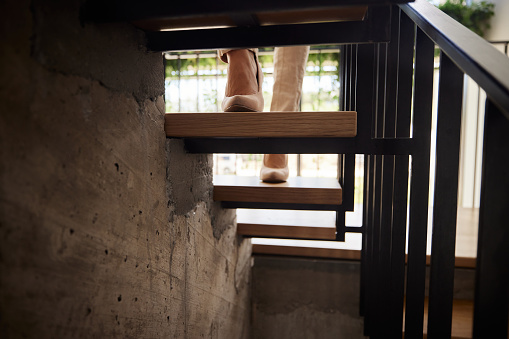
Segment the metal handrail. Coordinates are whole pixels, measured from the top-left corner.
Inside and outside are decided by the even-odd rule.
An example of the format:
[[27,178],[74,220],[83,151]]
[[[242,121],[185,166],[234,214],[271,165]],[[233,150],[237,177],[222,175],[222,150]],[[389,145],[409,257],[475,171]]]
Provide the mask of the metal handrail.
[[509,59],[488,42],[453,19],[425,0],[417,0],[411,4],[399,5],[402,10],[418,25],[443,52],[447,54],[462,71],[468,75],[482,87],[490,98],[503,112],[506,118],[509,119]]

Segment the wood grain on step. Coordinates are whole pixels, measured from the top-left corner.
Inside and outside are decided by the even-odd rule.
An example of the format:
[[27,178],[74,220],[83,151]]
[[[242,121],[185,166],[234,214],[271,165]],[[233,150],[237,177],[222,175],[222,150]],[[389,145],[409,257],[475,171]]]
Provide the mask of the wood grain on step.
[[252,246],[252,253],[259,254],[281,255],[290,256],[297,256],[319,258],[347,259],[352,260],[360,260],[360,251],[354,250],[350,250],[326,248],[309,247],[289,246],[283,246],[263,245],[257,244]]
[[335,230],[336,212],[332,211],[281,210],[253,209],[237,209],[237,233],[241,235],[252,237],[288,238],[335,240]]
[[165,129],[167,137],[355,137],[357,128],[357,112],[345,111],[337,112],[239,112],[217,113],[165,113]]
[[214,192],[213,197],[215,201],[253,202],[276,203],[309,204],[342,205],[342,190],[337,180],[333,178],[313,178],[293,177],[289,178],[287,182],[281,183],[264,183],[257,177],[252,177],[230,176],[227,175],[223,176],[214,176]]
[[335,228],[323,227],[288,226],[255,224],[239,223],[237,226],[237,234],[252,237],[288,238],[312,239],[329,240],[335,240]]

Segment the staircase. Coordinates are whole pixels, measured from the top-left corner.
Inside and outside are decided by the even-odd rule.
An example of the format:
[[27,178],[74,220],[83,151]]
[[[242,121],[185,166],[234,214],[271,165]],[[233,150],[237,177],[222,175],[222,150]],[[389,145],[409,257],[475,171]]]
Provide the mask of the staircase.
[[[361,260],[361,288],[360,313],[364,316],[365,335],[374,338],[394,338],[400,336],[404,327],[404,338],[471,337],[467,334],[453,334],[458,301],[453,301],[459,151],[464,74],[468,75],[487,92],[484,159],[475,299],[473,321],[469,320],[467,327],[474,338],[507,337],[509,269],[504,258],[509,258],[509,208],[509,175],[509,60],[491,46],[423,0],[410,4],[405,0],[317,0],[312,3],[279,1],[237,2],[156,2],[157,6],[131,1],[108,5],[91,0],[84,9],[85,16],[96,22],[128,21],[145,30],[149,49],[156,52],[206,49],[325,44],[341,44],[341,112],[207,113],[167,113],[165,127],[168,138],[183,138],[187,152],[194,153],[342,153],[338,180],[294,178],[283,184],[262,184],[257,178],[215,177],[213,198],[225,208],[238,208],[238,233],[242,236],[343,241],[353,231],[361,240],[360,252],[345,248],[344,257]],[[426,256],[430,173],[433,80],[436,44],[440,50],[440,76],[438,94],[436,149],[436,173],[434,185],[433,229],[431,255]],[[354,154],[365,154],[362,228],[345,225],[345,212],[353,209]],[[430,266],[429,297],[425,297],[426,261]],[[335,255],[324,249],[303,254],[325,257]],[[196,25],[203,29],[163,31]],[[294,249],[285,249],[288,255],[303,255]],[[267,251],[266,247],[254,245],[254,251]]]

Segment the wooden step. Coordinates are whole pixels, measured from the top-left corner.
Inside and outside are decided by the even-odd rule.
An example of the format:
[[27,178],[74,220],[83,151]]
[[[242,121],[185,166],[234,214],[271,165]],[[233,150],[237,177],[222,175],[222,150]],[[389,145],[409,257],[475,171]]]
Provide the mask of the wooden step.
[[354,260],[361,260],[362,235],[359,233],[345,233],[345,242],[327,241],[297,240],[262,238],[252,238],[252,254],[292,256],[318,258]]
[[214,186],[213,200],[217,201],[240,202],[298,204],[339,206],[342,202],[342,190],[336,178],[321,178],[293,177],[289,178],[287,182],[281,183],[264,183],[257,177],[253,177],[226,175],[218,175],[213,178]]
[[[330,22],[345,21],[357,21],[363,19],[367,10],[366,6],[354,6],[342,8],[332,8],[315,10],[311,9],[287,11],[279,11],[275,12],[269,11],[254,13],[247,17],[252,17],[253,23],[263,26],[270,25],[276,25],[306,23]],[[154,31],[165,30],[188,29],[199,29],[217,27],[236,27],[238,24],[238,18],[233,18],[227,15],[207,15],[209,16],[184,17],[157,19],[139,20],[132,22],[141,29]]]
[[165,113],[165,132],[168,137],[202,138],[207,137],[301,137],[355,137],[357,128],[356,123],[357,116],[356,112],[347,111],[335,112],[239,112],[217,113]]
[[336,212],[331,211],[281,210],[255,209],[237,209],[237,233],[244,236],[251,237],[286,238],[314,239],[321,240],[334,240],[336,229],[335,225],[336,217]]

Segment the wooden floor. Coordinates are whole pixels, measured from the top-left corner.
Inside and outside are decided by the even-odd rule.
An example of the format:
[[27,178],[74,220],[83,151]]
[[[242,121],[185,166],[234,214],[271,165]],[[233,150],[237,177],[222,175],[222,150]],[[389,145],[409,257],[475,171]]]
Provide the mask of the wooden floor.
[[[349,259],[360,257],[360,253],[356,254],[350,252],[360,252],[362,245],[360,234],[347,234],[346,241],[342,242],[313,241],[255,238],[253,240],[253,253],[283,255],[310,256]],[[252,224],[266,224],[283,225],[290,224],[297,226],[333,228],[334,223],[333,216],[324,214],[318,219],[319,214],[311,215],[307,218],[301,217],[293,211],[282,211],[275,213],[271,210],[265,211],[266,217],[254,216],[258,213],[254,210],[239,210],[240,233],[248,236],[271,237],[270,234],[262,234],[262,228]],[[458,213],[456,251],[456,267],[475,268],[477,240],[478,209],[471,209],[459,208]],[[431,232],[429,231],[427,259],[429,265],[431,249]],[[348,222],[358,224],[359,220],[350,219]],[[256,235],[248,233],[258,232]],[[272,237],[281,237],[281,234]],[[294,219],[300,218],[300,222]],[[327,251],[322,250],[327,247]]]
[[[282,237],[287,234],[297,235],[305,229],[308,234],[316,235],[312,229],[326,229],[331,235],[335,228],[335,212],[254,210],[240,209],[237,212],[237,222],[239,233],[248,236],[267,236]],[[359,260],[362,246],[362,236],[358,233],[347,233],[345,242],[293,240],[268,238],[255,238],[251,239],[253,246],[253,253],[260,254],[280,255],[349,260]],[[456,255],[456,267],[475,267],[477,240],[477,230],[478,210],[461,208],[458,211]],[[453,304],[453,317],[451,335],[451,339],[459,339],[472,338],[473,310],[473,300],[454,299]],[[428,315],[428,301],[426,297],[424,316],[424,338],[427,338]],[[430,256],[426,258],[429,265]],[[431,249],[428,245],[428,255]],[[349,219],[350,223],[355,222]]]
[[[335,221],[334,212],[298,211],[250,210],[238,209],[238,224],[239,234],[250,236],[261,236],[264,231],[263,227],[275,227],[277,231],[270,230],[266,232],[284,232],[278,228],[283,228],[286,233],[279,233],[278,237],[290,233],[299,234],[295,228],[304,227],[311,233],[313,229],[328,229],[331,233],[334,229]],[[296,240],[265,238],[252,238],[252,251],[256,254],[263,254],[349,260],[359,260],[362,246],[362,236],[358,233],[346,233],[345,242]],[[458,213],[456,254],[464,254],[456,257],[456,267],[475,267],[477,239],[477,230],[478,210],[459,208]],[[451,339],[459,339],[472,338],[473,310],[473,300],[454,299],[453,304],[453,317]],[[428,299],[425,299],[424,338],[427,338],[427,320]],[[428,265],[431,257],[427,255]],[[429,251],[432,246],[427,246]],[[349,220],[350,224],[355,221]],[[286,229],[290,225],[294,226]]]
[[251,202],[270,203],[311,204],[336,205],[341,205],[342,201],[342,190],[337,180],[333,178],[317,178],[295,177],[289,178],[287,182],[281,183],[264,183],[257,177],[248,177],[228,175],[216,175],[214,178],[214,190],[213,197],[215,201]]
[[[461,339],[472,338],[473,310],[473,301],[469,300],[453,299],[453,312],[452,317],[453,317],[451,333],[451,339]],[[428,298],[425,299],[424,324],[424,338],[427,338],[428,314]],[[404,327],[403,330],[404,333]]]
[[169,137],[282,137],[355,137],[357,132],[357,116],[356,112],[347,111],[335,112],[249,112],[205,113],[165,113],[165,133]]

